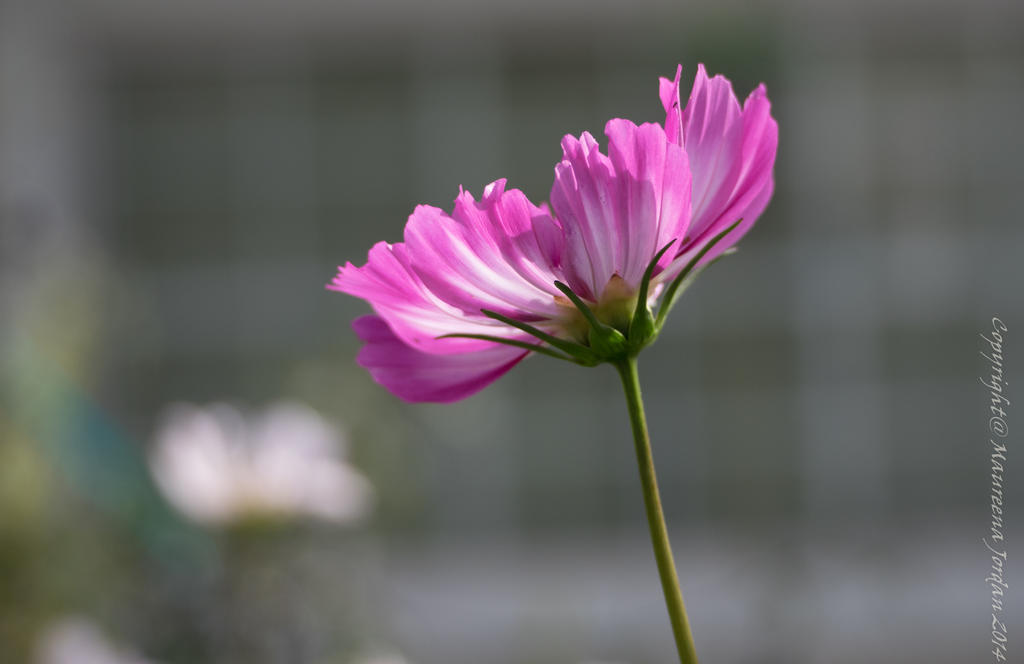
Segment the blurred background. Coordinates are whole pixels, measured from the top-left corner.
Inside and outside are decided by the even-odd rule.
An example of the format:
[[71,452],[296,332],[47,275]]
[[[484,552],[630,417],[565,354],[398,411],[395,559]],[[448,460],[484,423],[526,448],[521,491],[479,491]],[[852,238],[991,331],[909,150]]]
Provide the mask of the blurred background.
[[[576,369],[537,357],[466,402],[448,406],[402,404],[357,368],[351,322],[367,305],[323,288],[341,262],[362,263],[373,241],[397,241],[415,203],[449,208],[460,184],[475,192],[501,176],[537,201],[547,199],[563,133],[601,132],[608,117],[662,121],[656,81],[683,63],[685,91],[699,62],[731,79],[740,98],[764,80],[780,127],[776,197],[737,255],[702,276],[640,364],[667,516],[701,661],[752,664],[981,661],[990,656],[988,566],[989,450],[980,334],[999,315],[1009,328],[1006,352],[1011,402],[1024,380],[1024,226],[1021,217],[1024,85],[1024,4],[997,1],[735,2],[468,2],[0,0],[0,662],[47,664],[179,663],[650,664],[673,661],[674,651],[648,538],[624,405],[614,371]],[[299,438],[314,429],[364,493],[337,493],[330,519],[299,500],[279,509],[235,485],[189,484],[189,453],[178,455],[187,485],[170,492],[160,445],[191,430],[229,460],[252,440]],[[1011,562],[1024,512],[1013,407],[1007,480]],[[1011,579],[1007,614],[1011,652],[1024,627],[1024,604]],[[304,414],[305,429],[269,424],[282,400]]]

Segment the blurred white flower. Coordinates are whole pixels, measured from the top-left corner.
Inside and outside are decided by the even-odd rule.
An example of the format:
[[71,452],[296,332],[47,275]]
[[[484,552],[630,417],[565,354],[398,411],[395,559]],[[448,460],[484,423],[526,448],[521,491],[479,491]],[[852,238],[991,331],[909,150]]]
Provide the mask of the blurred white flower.
[[189,518],[206,525],[219,525],[250,517],[281,517],[312,516],[340,523],[356,521],[369,511],[373,490],[367,479],[341,459],[344,442],[342,435],[310,408],[297,404],[280,402],[248,418],[232,406],[218,403],[206,408],[183,404],[169,407],[156,434],[149,462],[156,482],[170,502]]
[[386,652],[376,652],[364,655],[355,659],[352,664],[409,664],[408,660],[399,654],[390,651]]
[[80,618],[67,618],[52,624],[42,635],[37,643],[36,660],[37,664],[154,664],[150,661],[141,658],[112,644],[96,625],[88,620]]

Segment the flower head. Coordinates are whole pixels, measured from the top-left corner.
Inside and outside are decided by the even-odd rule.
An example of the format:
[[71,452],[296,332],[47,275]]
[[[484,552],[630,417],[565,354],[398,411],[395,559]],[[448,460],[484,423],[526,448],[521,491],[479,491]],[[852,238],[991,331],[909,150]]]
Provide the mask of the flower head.
[[548,207],[536,205],[501,179],[486,187],[480,200],[461,190],[450,214],[430,206],[417,206],[406,225],[403,242],[375,244],[364,266],[343,265],[329,287],[368,300],[376,313],[356,320],[352,326],[365,344],[357,360],[382,384],[404,400],[449,402],[464,398],[487,386],[533,351],[590,366],[635,352],[653,340],[673,303],[700,269],[735,244],[754,223],[771,198],[778,131],[762,84],[740,105],[727,78],[708,76],[700,65],[686,108],[679,100],[680,66],[673,81],[662,79],[660,93],[666,116],[664,124],[635,124],[627,119],[611,119],[604,128],[608,141],[606,153],[591,134],[564,137]]
[[342,440],[339,432],[309,408],[297,404],[277,403],[258,415],[247,417],[231,406],[218,404],[205,408],[181,404],[169,409],[157,434],[150,464],[158,485],[171,503],[188,517],[202,524],[221,525],[252,518],[279,518],[310,516],[341,523],[357,520],[368,511],[372,488],[364,476],[337,457]]

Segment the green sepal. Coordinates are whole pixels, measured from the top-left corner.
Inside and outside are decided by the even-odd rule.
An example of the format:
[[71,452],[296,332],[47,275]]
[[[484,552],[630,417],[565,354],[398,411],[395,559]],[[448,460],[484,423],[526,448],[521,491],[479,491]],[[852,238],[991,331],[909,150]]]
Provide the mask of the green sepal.
[[694,273],[694,268],[701,259],[729,233],[737,227],[744,219],[741,218],[711,239],[689,262],[682,271],[667,288],[656,318],[655,325],[658,330],[663,326],[668,314],[678,299],[701,272],[726,254],[718,257]]
[[629,343],[625,335],[613,327],[606,325],[600,328],[591,327],[588,336],[589,345],[597,355],[608,361],[613,361],[628,355]]
[[565,354],[557,352],[546,346],[531,343],[523,341],[481,334],[457,333],[452,333],[439,336],[435,339],[459,338],[479,340],[502,344],[515,347],[542,354],[557,359],[571,362],[579,364],[581,362],[575,358]]
[[628,329],[628,339],[631,346],[637,351],[652,342],[657,333],[654,317],[647,303],[650,281],[657,263],[676,240],[673,239],[658,251],[654,257],[649,263],[644,273],[639,287],[636,307]]
[[581,299],[565,284],[555,280],[554,285],[575,305],[590,325],[588,336],[590,347],[595,354],[604,360],[610,360],[625,356],[629,344],[622,332],[609,325],[600,321],[586,303]]
[[515,320],[493,311],[485,309],[480,309],[483,315],[525,332],[541,340],[571,356],[586,366],[595,366],[603,360],[587,347],[577,343],[558,338],[526,323]]

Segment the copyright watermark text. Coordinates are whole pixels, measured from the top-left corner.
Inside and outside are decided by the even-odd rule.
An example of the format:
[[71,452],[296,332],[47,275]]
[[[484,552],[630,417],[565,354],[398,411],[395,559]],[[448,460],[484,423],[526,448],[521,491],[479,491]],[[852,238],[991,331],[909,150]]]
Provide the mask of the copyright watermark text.
[[986,361],[986,368],[979,380],[987,390],[987,429],[990,458],[990,522],[987,534],[981,539],[992,561],[985,580],[991,594],[991,653],[996,662],[1007,662],[1008,638],[1004,608],[1006,604],[1006,594],[1009,588],[1006,570],[1008,555],[1005,534],[1004,493],[1009,431],[1007,408],[1011,405],[1006,393],[1007,382],[1004,375],[1004,363],[1007,327],[997,316],[991,319],[991,329],[980,334],[983,343],[980,354]]

